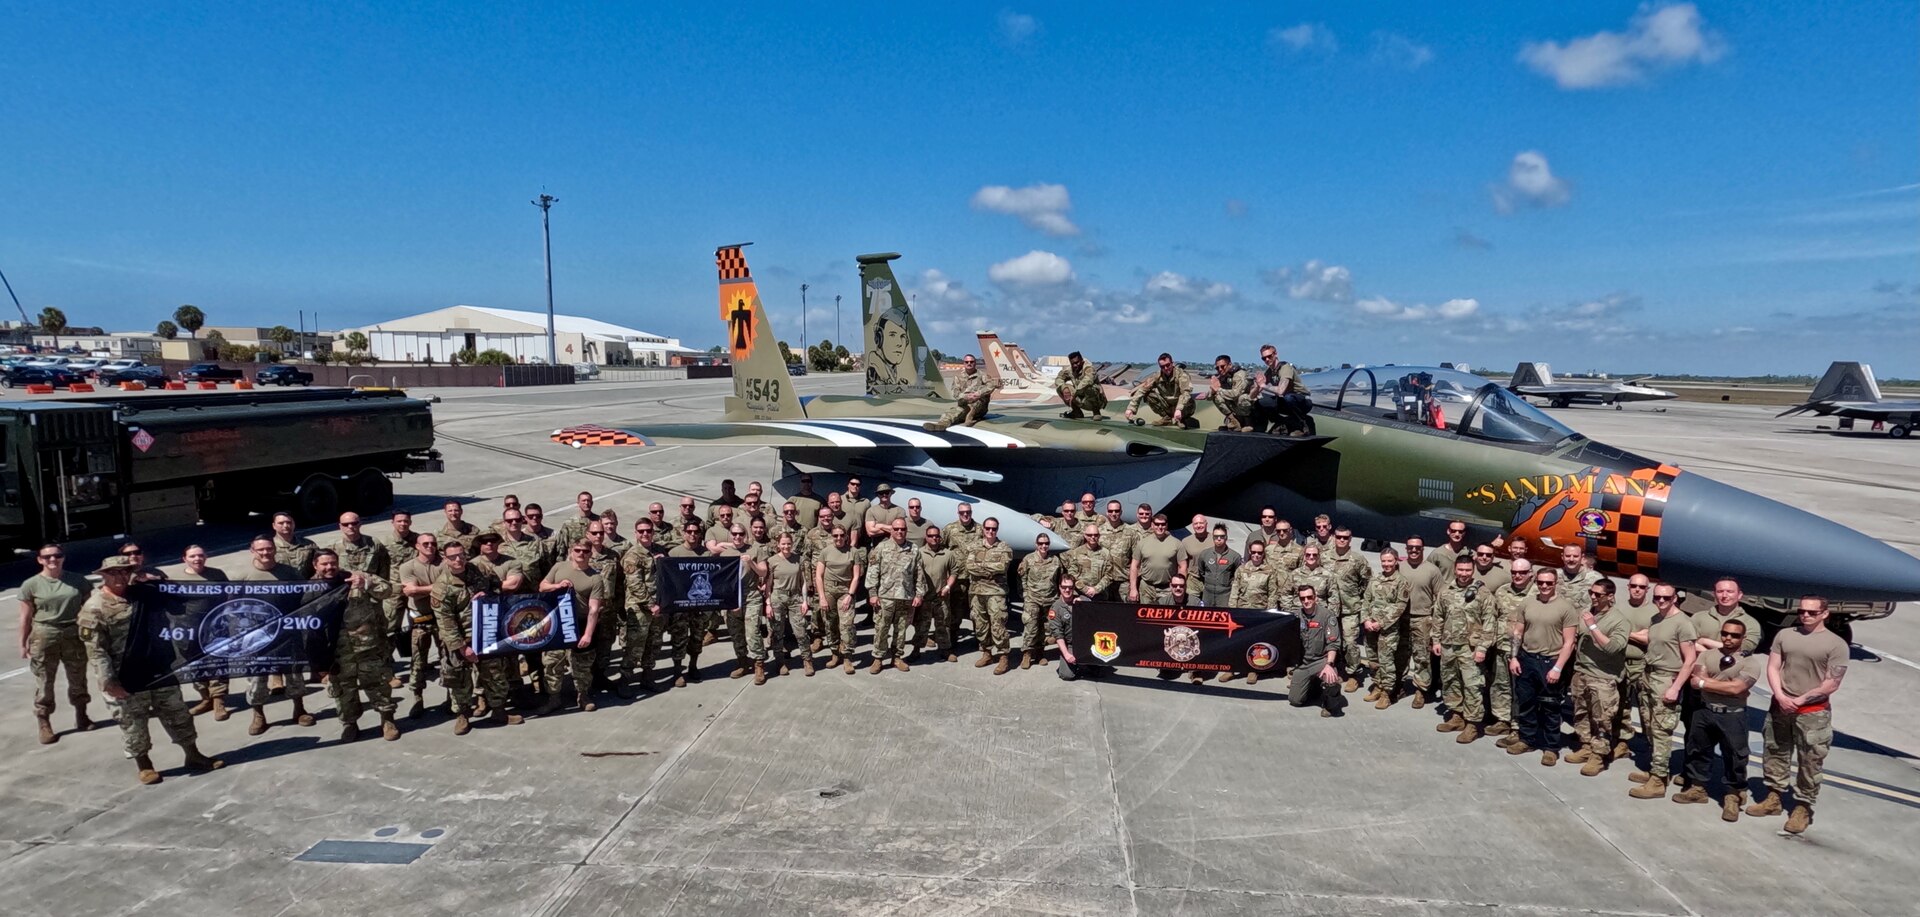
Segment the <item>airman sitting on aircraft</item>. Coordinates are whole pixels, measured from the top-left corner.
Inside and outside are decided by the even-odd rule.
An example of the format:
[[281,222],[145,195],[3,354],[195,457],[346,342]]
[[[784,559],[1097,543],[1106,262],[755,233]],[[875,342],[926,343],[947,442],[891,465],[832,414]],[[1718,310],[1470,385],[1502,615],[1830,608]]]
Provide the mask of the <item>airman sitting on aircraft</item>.
[[1157,359],[1159,371],[1151,375],[1138,386],[1133,393],[1124,416],[1127,420],[1135,422],[1135,414],[1142,402],[1160,418],[1153,422],[1154,426],[1181,426],[1187,429],[1196,429],[1199,423],[1192,415],[1195,402],[1192,392],[1191,380],[1185,370],[1177,366],[1169,354],[1162,352]]

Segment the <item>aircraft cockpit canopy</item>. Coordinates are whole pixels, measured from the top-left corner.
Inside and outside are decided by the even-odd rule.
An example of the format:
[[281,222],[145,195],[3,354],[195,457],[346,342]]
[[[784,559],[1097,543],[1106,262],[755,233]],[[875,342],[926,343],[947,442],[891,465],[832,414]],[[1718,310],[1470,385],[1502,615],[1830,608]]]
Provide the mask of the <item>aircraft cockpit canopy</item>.
[[1381,418],[1498,442],[1551,446],[1579,434],[1504,388],[1480,376],[1452,369],[1418,366],[1371,366],[1312,373],[1302,378],[1311,391],[1316,410],[1330,410]]

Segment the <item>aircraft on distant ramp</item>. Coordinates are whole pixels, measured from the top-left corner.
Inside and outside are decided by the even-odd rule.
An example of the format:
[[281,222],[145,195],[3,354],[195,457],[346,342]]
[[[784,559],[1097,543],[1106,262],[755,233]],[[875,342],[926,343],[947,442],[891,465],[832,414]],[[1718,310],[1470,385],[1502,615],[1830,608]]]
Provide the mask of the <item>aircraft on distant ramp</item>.
[[1547,363],[1519,363],[1508,383],[1508,389],[1516,394],[1543,399],[1556,408],[1565,408],[1575,403],[1612,405],[1619,409],[1627,402],[1675,399],[1676,393],[1641,385],[1648,377],[1622,381],[1586,379],[1556,382]]
[[[1003,539],[1023,552],[1041,528],[1033,518],[1086,491],[1131,506],[1144,502],[1180,521],[1194,514],[1252,523],[1266,505],[1300,522],[1324,512],[1363,538],[1399,541],[1416,534],[1438,544],[1449,522],[1465,523],[1472,544],[1501,535],[1524,536],[1535,560],[1557,565],[1561,546],[1581,543],[1609,576],[1647,573],[1688,589],[1707,590],[1722,576],[1737,576],[1750,597],[1790,600],[1811,591],[1842,601],[1882,603],[1920,599],[1920,559],[1831,521],[1663,462],[1590,440],[1485,378],[1435,367],[1360,367],[1306,375],[1319,435],[1303,437],[1214,431],[1219,415],[1210,403],[1199,405],[1200,429],[1063,419],[1039,405],[996,409],[977,425],[923,430],[953,402],[930,398],[796,397],[739,245],[719,249],[721,312],[732,324],[735,394],[718,422],[587,424],[553,431],[552,441],[576,447],[693,445],[776,449],[782,468],[774,490],[791,495],[801,469],[893,483],[896,502],[921,497],[927,517],[944,523],[961,501],[1001,520]],[[1841,621],[1890,614],[1891,604],[1856,610],[1838,605]],[[1775,627],[1787,620],[1771,602],[1754,611]]]
[[1908,438],[1920,422],[1920,400],[1888,400],[1883,398],[1870,366],[1861,362],[1833,362],[1817,385],[1807,402],[1783,412],[1777,417],[1810,412],[1820,416],[1839,416],[1841,430],[1851,430],[1856,420],[1872,420],[1876,429],[1886,424],[1888,436],[1897,439]]

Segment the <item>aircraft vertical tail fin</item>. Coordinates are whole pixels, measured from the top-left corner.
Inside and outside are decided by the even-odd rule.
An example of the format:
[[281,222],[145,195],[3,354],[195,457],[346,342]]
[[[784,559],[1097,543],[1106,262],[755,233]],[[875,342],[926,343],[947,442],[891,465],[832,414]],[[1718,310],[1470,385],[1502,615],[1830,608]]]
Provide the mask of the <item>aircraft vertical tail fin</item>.
[[1815,387],[1809,399],[1810,402],[1842,401],[1855,402],[1877,402],[1883,399],[1870,365],[1857,362],[1843,362],[1837,361],[1832,363]]
[[1045,381],[1044,377],[1021,346],[1017,344],[1008,344],[1009,351],[1018,373],[1029,382],[1040,383]]
[[1517,366],[1509,382],[1509,387],[1526,385],[1531,386],[1545,386],[1554,384],[1549,364],[1545,363],[1523,362]]
[[900,256],[896,253],[876,253],[856,256],[860,266],[864,361],[869,395],[951,398],[945,382],[889,264]]
[[727,327],[728,346],[733,366],[734,395],[725,400],[725,417],[730,420],[764,420],[805,418],[805,413],[794,388],[742,249],[750,242],[719,247],[716,251],[720,314]]
[[1024,381],[1013,360],[1006,345],[999,340],[998,335],[992,332],[981,331],[976,333],[983,368],[989,379],[1004,388],[1018,385]]

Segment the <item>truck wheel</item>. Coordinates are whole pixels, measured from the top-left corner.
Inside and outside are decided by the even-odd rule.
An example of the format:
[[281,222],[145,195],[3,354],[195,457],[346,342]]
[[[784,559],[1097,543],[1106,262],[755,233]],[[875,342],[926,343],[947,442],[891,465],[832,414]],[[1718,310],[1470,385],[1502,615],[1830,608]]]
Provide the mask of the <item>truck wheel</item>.
[[311,524],[338,517],[339,511],[339,491],[332,477],[316,474],[310,476],[301,484],[296,493],[296,504],[298,508],[298,519]]
[[1896,439],[1906,439],[1910,434],[1910,429],[1907,425],[1901,424],[1896,424],[1890,428],[1888,432],[1890,437]]
[[353,504],[356,511],[363,514],[377,512],[390,506],[393,500],[393,483],[380,469],[366,468],[356,473],[351,480],[353,495]]

